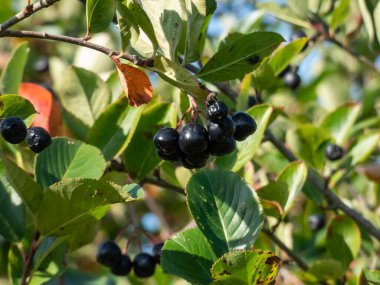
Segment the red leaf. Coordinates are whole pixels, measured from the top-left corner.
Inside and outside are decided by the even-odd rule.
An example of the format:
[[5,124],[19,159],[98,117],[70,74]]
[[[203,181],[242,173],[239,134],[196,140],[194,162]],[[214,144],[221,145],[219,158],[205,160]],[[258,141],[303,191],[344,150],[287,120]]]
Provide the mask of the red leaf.
[[153,93],[153,89],[150,81],[148,77],[145,72],[139,69],[134,67],[127,64],[121,64],[118,60],[113,58],[114,63],[115,62],[120,79],[125,93],[128,99],[130,105],[136,107],[148,103],[152,99]]
[[53,136],[57,136],[62,134],[62,119],[60,109],[58,104],[54,99],[52,94],[48,90],[41,86],[37,84],[33,83],[21,83],[19,89],[19,95],[30,101],[33,105],[38,113],[34,119],[32,126],[39,126],[44,128]]

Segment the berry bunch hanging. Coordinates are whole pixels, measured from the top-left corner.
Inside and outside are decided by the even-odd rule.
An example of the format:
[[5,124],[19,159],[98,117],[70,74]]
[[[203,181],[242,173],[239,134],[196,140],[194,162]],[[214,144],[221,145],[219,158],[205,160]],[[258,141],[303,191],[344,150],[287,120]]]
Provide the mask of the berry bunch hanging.
[[[256,123],[251,116],[244,112],[237,112],[231,118],[228,114],[228,107],[222,102],[217,100],[216,95],[212,93],[206,100],[207,116],[207,129],[201,124],[197,122],[198,116],[201,112],[193,98],[189,95],[190,103],[190,107],[178,124],[176,129],[166,127],[159,130],[154,137],[154,143],[156,147],[158,155],[164,160],[174,162],[180,162],[186,168],[191,169],[204,167],[210,155],[217,156],[222,156],[231,153],[236,147],[236,141],[242,141],[255,132],[257,128]],[[178,129],[184,118],[191,110],[191,120],[178,133]]]
[[0,132],[5,141],[12,144],[17,144],[22,143],[25,139],[28,146],[33,152],[38,153],[42,151],[51,144],[52,141],[50,135],[44,128],[40,127],[33,127],[28,129],[24,122],[21,118],[17,117],[9,117],[1,121],[0,128]]
[[123,254],[121,250],[117,244],[113,241],[107,241],[100,244],[97,250],[96,258],[97,262],[105,266],[110,268],[111,272],[115,275],[120,276],[127,276],[133,269],[136,276],[141,278],[145,278],[150,277],[154,275],[155,271],[156,264],[160,264],[161,253],[162,253],[163,242],[154,245],[152,252],[152,255],[145,253],[140,253],[136,255],[132,261],[128,254]]

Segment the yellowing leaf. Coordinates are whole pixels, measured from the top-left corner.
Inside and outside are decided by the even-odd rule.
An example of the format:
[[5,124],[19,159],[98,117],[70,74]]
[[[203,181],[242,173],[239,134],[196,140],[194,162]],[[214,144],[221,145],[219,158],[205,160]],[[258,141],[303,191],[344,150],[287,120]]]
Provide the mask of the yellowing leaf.
[[151,100],[153,95],[153,91],[151,83],[148,77],[145,72],[139,69],[134,67],[127,64],[121,64],[117,59],[113,59],[116,65],[119,76],[124,90],[129,102],[130,106],[136,107],[147,103]]

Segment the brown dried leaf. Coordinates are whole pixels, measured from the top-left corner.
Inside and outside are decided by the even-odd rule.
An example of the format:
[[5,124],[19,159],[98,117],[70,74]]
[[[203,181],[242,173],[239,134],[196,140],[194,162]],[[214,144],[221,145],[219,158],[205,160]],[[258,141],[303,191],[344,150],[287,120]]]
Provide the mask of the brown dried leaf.
[[359,173],[364,175],[370,180],[377,183],[380,183],[380,164],[366,164],[368,165],[363,165],[356,167],[356,171]]
[[152,85],[148,77],[145,72],[139,69],[134,67],[127,64],[121,64],[118,59],[112,59],[116,65],[119,76],[125,93],[131,106],[136,107],[148,103],[152,98],[153,94],[153,90]]

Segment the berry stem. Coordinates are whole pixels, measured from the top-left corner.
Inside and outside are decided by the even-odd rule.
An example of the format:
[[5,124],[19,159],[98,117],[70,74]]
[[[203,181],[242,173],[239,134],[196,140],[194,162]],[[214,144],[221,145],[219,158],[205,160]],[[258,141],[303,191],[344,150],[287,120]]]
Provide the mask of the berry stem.
[[186,116],[187,116],[190,111],[191,113],[192,107],[190,106],[185,112],[182,116],[178,123],[177,122],[176,130],[178,130]]

